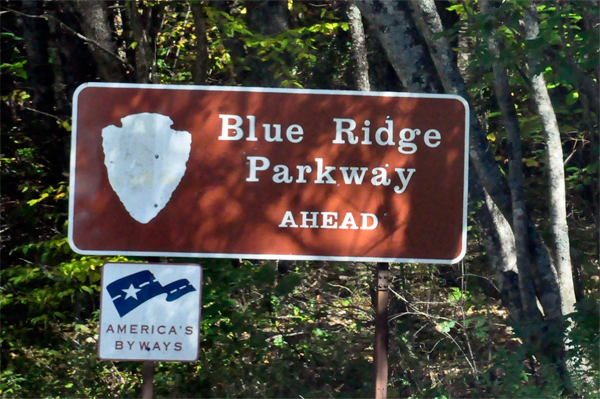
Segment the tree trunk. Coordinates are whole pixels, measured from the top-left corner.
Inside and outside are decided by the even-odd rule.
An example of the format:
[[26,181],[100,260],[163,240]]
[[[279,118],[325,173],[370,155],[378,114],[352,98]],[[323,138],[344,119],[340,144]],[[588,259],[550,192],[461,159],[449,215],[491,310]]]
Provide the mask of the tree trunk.
[[92,54],[92,46],[85,41],[74,38],[74,32],[82,31],[81,26],[81,17],[74,2],[66,2],[64,1],[55,3],[56,8],[61,10],[53,14],[57,18],[49,18],[49,27],[56,32],[50,36],[54,38],[53,43],[61,58],[61,69],[62,79],[67,88],[61,94],[66,104],[63,112],[68,115],[71,111],[71,96],[77,87],[83,82],[94,80],[98,76],[97,69],[97,65]]
[[390,62],[385,50],[382,46],[377,33],[372,30],[367,19],[362,18],[364,29],[365,27],[367,57],[369,72],[369,82],[371,90],[378,91],[395,91],[399,92],[404,91],[401,81],[393,66]]
[[[247,9],[246,21],[250,30],[255,33],[263,35],[277,35],[289,29],[289,25],[288,21],[289,17],[288,3],[285,1],[271,1],[262,0],[258,1],[244,1]],[[272,70],[273,60],[264,61],[260,60],[257,55],[253,54],[255,50],[253,50],[247,59],[250,69],[248,76],[244,80],[245,85],[264,87],[276,87],[280,85],[281,79],[275,78]]]
[[201,85],[206,83],[208,52],[208,47],[206,32],[206,27],[202,5],[198,2],[191,2],[191,7],[196,38],[196,52],[195,61],[192,72],[193,72],[193,78],[194,84]]
[[361,91],[370,91],[369,72],[367,57],[366,41],[362,18],[360,11],[354,4],[348,4],[347,14],[349,21],[349,28],[352,42],[351,45],[351,57],[354,62],[354,67],[353,74],[356,88]]
[[[426,40],[434,63],[446,93],[456,94],[461,96],[469,101],[469,96],[463,79],[457,67],[452,61],[451,46],[443,36],[434,40],[434,36],[443,32],[443,27],[433,0],[413,0],[411,4],[414,10],[417,27]],[[512,204],[507,183],[489,149],[486,131],[482,128],[474,108],[470,105],[470,156],[487,192],[502,212],[507,220],[512,220]]]
[[[470,188],[470,202],[478,202],[482,200],[481,196],[483,195],[485,202],[476,215],[476,219],[481,222],[483,242],[491,264],[496,273],[502,303],[507,309],[512,320],[519,322],[524,321],[522,294],[520,287],[520,275],[517,263],[517,256],[515,248],[515,239],[510,225],[488,194],[479,186],[476,170],[470,170],[469,184]],[[535,305],[535,291],[533,291],[533,302]]]
[[256,1],[246,1],[245,4],[247,8],[247,22],[248,26],[253,32],[265,35],[276,35],[289,29],[289,14],[287,1],[260,0]]
[[[441,92],[437,77],[438,72],[445,87],[445,91],[468,98],[464,82],[456,65],[452,63],[449,44],[444,37],[435,37],[442,32],[442,25],[433,1],[414,1],[416,20],[429,46],[429,52],[419,41],[419,37],[415,31],[413,20],[403,7],[402,1],[393,7],[389,3],[357,0],[356,4],[369,22],[371,29],[378,33],[380,40],[405,87],[410,91],[421,92]],[[486,132],[481,126],[474,109],[471,106],[470,119],[470,157],[486,191],[492,198],[507,220],[512,221],[512,201],[508,184],[489,149]],[[551,318],[561,317],[560,296],[555,272],[550,261],[548,250],[530,218],[528,224],[528,232],[531,245],[532,260],[535,266],[532,271],[538,297],[544,310],[545,315]],[[430,53],[435,63],[434,67],[431,62]]]
[[152,61],[152,57],[150,47],[148,40],[147,33],[142,20],[142,16],[139,11],[137,0],[133,0],[128,3],[127,10],[134,40],[137,44],[134,49],[135,59],[135,63],[136,83],[147,83],[150,81],[150,77]]
[[75,4],[81,16],[81,26],[85,36],[94,41],[95,43],[89,43],[92,54],[97,65],[98,73],[103,81],[114,82],[119,82],[124,80],[124,71],[122,65],[116,52],[116,46],[113,40],[108,19],[107,7],[107,3],[102,1],[80,0]]
[[[418,27],[427,41],[436,67],[447,92],[457,94],[468,99],[468,94],[462,77],[456,65],[452,63],[451,48],[446,38],[442,36],[443,28],[433,0],[411,0],[414,10]],[[512,201],[509,188],[506,181],[488,148],[487,136],[478,119],[475,110],[471,107],[470,119],[471,149],[470,155],[476,169],[483,182],[485,190],[492,198],[507,220],[512,220]],[[536,266],[532,271],[537,293],[545,314],[550,318],[560,317],[561,313],[560,302],[560,294],[554,270],[547,254],[547,249],[532,222],[528,220],[529,238],[533,245],[533,259]]]
[[[510,261],[511,257],[516,259],[514,253],[514,239],[511,232],[507,233],[508,224],[505,219],[511,217],[511,202],[508,187],[491,153],[487,151],[488,144],[485,133],[481,127],[475,113],[471,109],[471,132],[476,128],[478,134],[471,133],[471,138],[476,135],[479,139],[471,143],[471,157],[480,160],[485,159],[485,162],[472,162],[479,167],[476,172],[471,169],[469,180],[471,194],[483,200],[484,196],[483,188],[476,182],[480,179],[491,188],[496,197],[494,202],[502,204],[502,218],[498,215],[499,209],[496,205],[488,204],[487,217],[482,217],[485,228],[496,239],[490,242],[493,252],[494,263],[500,276],[506,277],[503,284],[506,302],[510,303],[512,316],[517,320],[521,318],[521,301],[516,280],[518,274]],[[436,77],[436,68],[428,54],[427,49],[418,35],[407,9],[395,7],[388,3],[357,1],[356,3],[368,20],[371,30],[377,33],[404,87],[413,92],[443,92],[442,84]],[[456,92],[451,80],[446,76],[446,82],[450,87],[450,92]],[[452,68],[452,58],[448,57],[447,68]],[[459,74],[454,78],[462,82]],[[466,88],[460,94],[466,96]],[[533,283],[529,286],[533,291]],[[490,174],[495,177],[490,179]]]
[[566,65],[566,69],[575,77],[577,90],[582,95],[586,96],[591,106],[591,112],[594,116],[597,124],[600,117],[600,100],[599,102],[598,84],[581,69],[571,54],[568,54],[562,59],[553,49],[549,48],[544,51],[554,71],[558,71],[561,69],[565,69],[565,66],[560,64],[562,60]]
[[[509,162],[509,170],[508,177],[511,196],[513,214],[512,225],[516,246],[517,262],[519,273],[519,284],[523,309],[527,319],[541,319],[537,306],[536,295],[532,278],[531,263],[529,248],[528,225],[528,215],[524,195],[524,181],[522,163],[521,136],[518,118],[513,101],[506,70],[500,62],[496,61],[493,65],[495,95],[501,111],[509,148],[508,154]],[[501,57],[499,47],[494,37],[496,29],[493,29],[488,40],[488,50],[497,60]],[[491,15],[493,10],[490,0],[481,0],[480,5],[484,14]]]
[[[360,0],[356,0],[355,3],[369,22],[371,29],[377,33],[381,42],[405,89],[411,92],[435,93],[444,91],[440,78],[446,83],[445,92],[458,94],[468,99],[463,80],[458,71],[454,72],[451,65],[452,56],[444,54],[440,57],[444,59],[443,64],[450,67],[444,70],[442,65],[434,65],[429,54],[435,55],[443,49],[433,49],[429,51],[418,32],[404,2],[393,3]],[[486,133],[482,128],[473,109],[470,111],[470,155],[480,177],[484,182],[485,189],[490,195],[508,220],[512,220],[511,203],[508,185],[488,148]],[[439,28],[440,32],[442,28],[438,15]],[[433,12],[437,15],[434,3]],[[447,42],[445,46],[449,49]]]
[[58,22],[54,19],[48,19],[50,43],[48,51],[53,60],[52,65],[51,63],[54,79],[53,89],[55,109],[57,114],[68,114],[71,107],[69,100],[66,96],[66,83],[64,77],[65,69],[63,62],[59,37]]
[[[584,0],[579,2],[580,5],[583,5],[583,12],[580,13],[583,18],[585,30],[592,31],[598,32],[598,28],[600,25],[600,13],[598,7],[600,6],[600,2],[597,0]],[[596,65],[595,73],[596,71],[596,80],[600,79],[600,63]],[[600,110],[596,108],[596,112],[600,112]]]
[[[544,50],[551,64],[555,74],[558,74],[561,69],[573,77],[575,82],[573,82],[581,97],[587,97],[588,103],[587,110],[592,112],[597,124],[600,117],[600,103],[598,85],[579,65],[576,61],[575,57],[577,53],[571,44],[577,40],[572,26],[570,14],[575,10],[566,10],[563,2],[556,0],[554,2],[557,9],[563,17],[562,18],[561,40],[561,49],[564,55],[559,55],[553,47],[546,47]],[[580,15],[585,19],[588,15],[597,15],[599,10],[589,7],[590,3],[581,0],[580,5],[584,5]],[[591,103],[592,109],[588,109]],[[583,24],[585,29],[585,22]]]
[[409,11],[403,2],[390,2],[359,0],[354,1],[362,14],[369,22],[370,30],[376,33],[393,67],[406,90],[419,93],[431,93],[440,92],[441,84],[436,78],[435,68],[432,63],[422,39],[418,35],[414,23],[410,17]]
[[[52,69],[49,62],[49,29],[47,21],[42,18],[23,18],[25,48],[27,59],[26,68],[29,82],[31,86],[33,105],[33,109],[42,113],[53,114],[53,102],[54,98],[52,90],[53,76]],[[22,5],[24,14],[38,16],[44,13],[44,5],[41,1],[25,0]],[[43,120],[47,119],[41,114],[37,114],[36,118]]]
[[[543,74],[536,72],[538,61],[530,57],[528,64],[532,95],[542,126],[546,143],[550,197],[549,202],[550,225],[552,238],[554,246],[554,259],[558,275],[562,315],[572,313],[575,309],[575,297],[570,254],[570,248],[566,212],[566,195],[565,191],[563,154],[559,128]],[[539,33],[537,10],[532,1],[525,11],[525,40],[535,40]]]

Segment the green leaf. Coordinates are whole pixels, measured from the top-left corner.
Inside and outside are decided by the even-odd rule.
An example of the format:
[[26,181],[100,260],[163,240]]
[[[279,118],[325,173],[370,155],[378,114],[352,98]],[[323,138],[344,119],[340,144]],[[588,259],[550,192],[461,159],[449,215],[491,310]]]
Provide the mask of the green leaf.
[[461,4],[456,4],[446,8],[449,11],[457,11],[458,14],[462,13],[464,10],[464,6]]
[[451,329],[455,326],[456,322],[457,321],[452,320],[448,320],[438,324],[436,327],[440,332],[445,333],[449,333]]
[[86,286],[82,286],[81,288],[82,290],[87,292],[91,294],[95,293],[94,292],[90,287]]
[[457,287],[452,287],[452,292],[449,294],[448,299],[450,303],[454,305],[460,301],[465,299],[468,297]]
[[539,162],[533,158],[523,158],[523,162],[525,162],[526,166],[531,167],[535,167],[539,166]]
[[293,292],[295,288],[301,284],[301,277],[297,274],[290,274],[285,277],[279,282],[275,288],[275,294],[279,296],[283,296]]
[[238,305],[237,301],[229,298],[223,298],[221,301],[223,306],[230,307],[237,307]]
[[319,328],[315,328],[313,331],[313,333],[317,336],[322,336],[326,337],[328,334],[326,332]]
[[47,193],[43,193],[40,198],[27,201],[27,203],[29,206],[33,206],[40,202],[49,196],[49,194]]
[[577,91],[573,91],[566,95],[566,104],[568,105],[572,105],[574,104],[578,101],[579,95]]

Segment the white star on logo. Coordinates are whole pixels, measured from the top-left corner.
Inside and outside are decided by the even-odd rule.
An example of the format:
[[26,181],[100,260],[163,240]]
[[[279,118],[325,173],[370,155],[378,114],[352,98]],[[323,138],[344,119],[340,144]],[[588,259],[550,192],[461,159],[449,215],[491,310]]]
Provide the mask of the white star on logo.
[[123,299],[129,299],[127,298],[132,297],[136,299],[137,301],[137,292],[141,291],[141,289],[136,289],[133,284],[130,284],[130,288],[121,290],[123,291],[127,294],[125,298]]

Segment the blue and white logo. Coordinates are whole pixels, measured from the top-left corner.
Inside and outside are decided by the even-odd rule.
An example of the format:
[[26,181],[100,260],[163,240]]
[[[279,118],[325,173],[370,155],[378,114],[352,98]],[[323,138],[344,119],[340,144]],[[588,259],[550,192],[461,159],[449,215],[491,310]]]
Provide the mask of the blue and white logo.
[[107,289],[120,316],[124,316],[145,302],[161,294],[167,294],[166,301],[171,302],[176,300],[186,294],[196,290],[187,279],[180,279],[164,286],[161,284],[149,270],[144,270],[121,278],[109,284]]

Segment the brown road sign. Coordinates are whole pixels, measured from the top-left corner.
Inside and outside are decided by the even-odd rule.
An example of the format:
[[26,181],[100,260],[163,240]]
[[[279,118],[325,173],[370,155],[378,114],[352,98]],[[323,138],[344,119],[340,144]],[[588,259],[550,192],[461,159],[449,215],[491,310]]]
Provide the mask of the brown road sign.
[[69,241],[74,250],[81,254],[282,259],[349,260],[406,262],[455,263],[464,256],[466,244],[466,212],[468,145],[468,106],[462,98],[451,95],[188,86],[89,83],[81,86],[74,95]]

